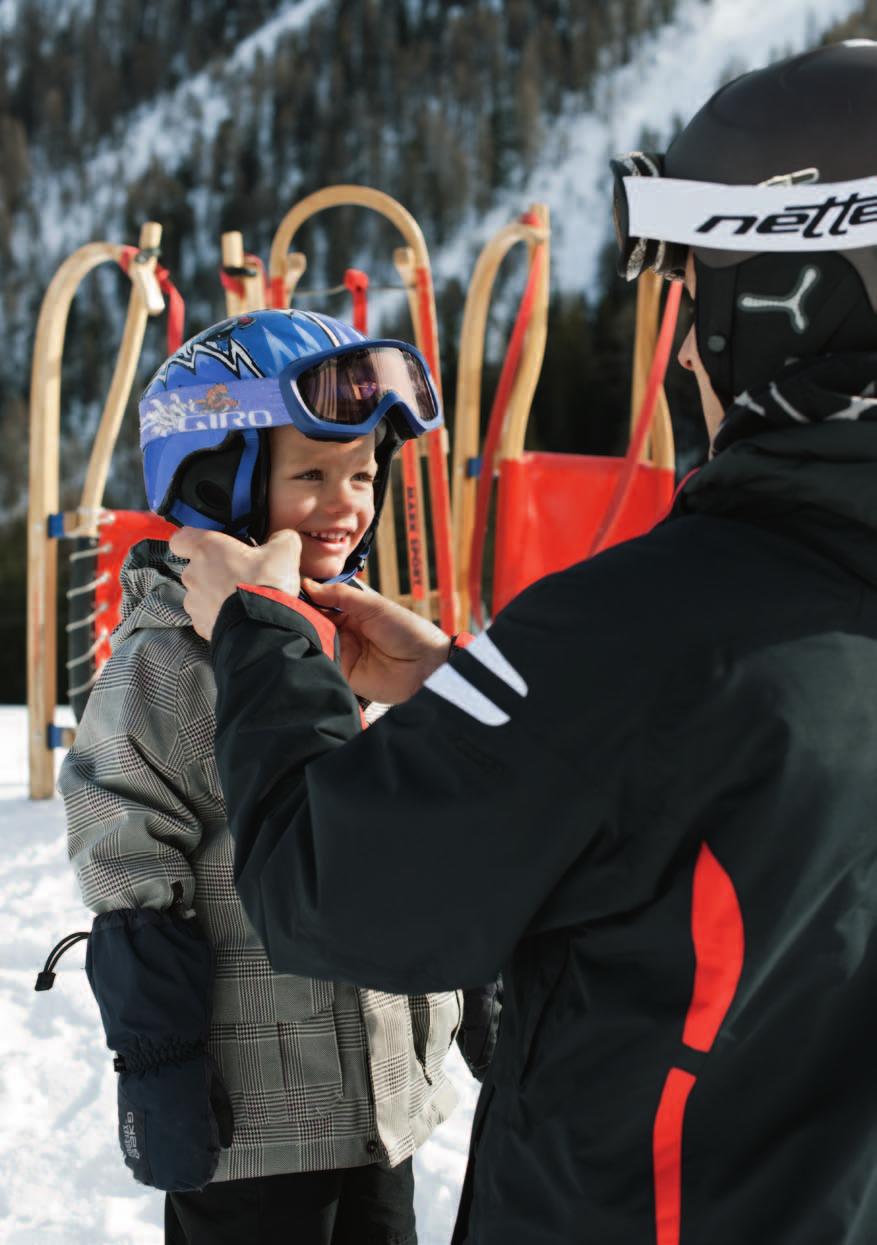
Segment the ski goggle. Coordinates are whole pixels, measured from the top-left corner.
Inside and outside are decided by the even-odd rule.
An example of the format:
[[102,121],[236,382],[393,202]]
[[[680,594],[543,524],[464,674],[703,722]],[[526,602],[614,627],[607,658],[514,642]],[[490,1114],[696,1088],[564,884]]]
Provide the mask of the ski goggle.
[[630,228],[630,206],[625,179],[640,177],[662,178],[664,174],[664,156],[657,153],[631,152],[609,160],[614,177],[613,196],[613,221],[619,252],[618,273],[629,281],[636,280],[645,270],[651,270],[668,279],[684,280],[688,247],[682,244],[632,235]]
[[141,450],[155,440],[195,433],[207,446],[220,443],[226,433],[236,430],[264,430],[291,424],[309,438],[321,440],[349,441],[372,432],[385,417],[400,441],[409,440],[444,424],[440,403],[425,360],[413,346],[390,339],[347,343],[293,361],[277,376],[180,387],[143,398],[140,404]]
[[345,345],[293,362],[277,378],[281,396],[294,427],[312,439],[348,440],[368,434],[386,417],[402,440],[406,440],[438,427],[443,423],[439,400],[425,361],[415,348],[405,343],[387,339]]

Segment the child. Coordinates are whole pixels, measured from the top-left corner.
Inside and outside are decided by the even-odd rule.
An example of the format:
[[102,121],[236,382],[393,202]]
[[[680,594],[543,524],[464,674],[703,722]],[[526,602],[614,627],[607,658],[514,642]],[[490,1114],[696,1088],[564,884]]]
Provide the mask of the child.
[[[460,992],[405,997],[274,972],[234,892],[231,843],[213,753],[215,691],[208,651],[183,610],[182,563],[159,541],[143,541],[131,551],[122,572],[122,621],[60,777],[69,821],[69,850],[85,902],[97,913],[86,964],[119,1075],[120,1142],[136,1179],[166,1190],[167,1245],[255,1245],[282,1240],[317,1245],[415,1241],[411,1155],[455,1106],[455,1093],[441,1066],[462,1018]],[[393,456],[403,441],[441,423],[438,402],[423,360],[411,347],[373,342],[329,317],[294,311],[261,311],[224,322],[189,341],[156,373],[141,402],[141,439],[149,506],[175,521],[218,529],[258,543],[276,530],[292,528],[303,538],[302,569],[314,579],[348,578],[361,568],[373,539]]]

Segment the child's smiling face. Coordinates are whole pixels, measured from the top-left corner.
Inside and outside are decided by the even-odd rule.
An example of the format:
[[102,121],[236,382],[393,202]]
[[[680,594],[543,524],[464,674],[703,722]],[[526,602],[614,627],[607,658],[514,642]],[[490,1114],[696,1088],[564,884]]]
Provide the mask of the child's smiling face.
[[374,517],[374,483],[377,470],[374,432],[351,442],[316,441],[308,438],[291,425],[270,430],[270,476],[268,488],[269,521],[268,535],[280,530],[296,530],[302,538],[301,570],[303,575],[319,579],[330,578],[340,573],[347,558],[359,542]]

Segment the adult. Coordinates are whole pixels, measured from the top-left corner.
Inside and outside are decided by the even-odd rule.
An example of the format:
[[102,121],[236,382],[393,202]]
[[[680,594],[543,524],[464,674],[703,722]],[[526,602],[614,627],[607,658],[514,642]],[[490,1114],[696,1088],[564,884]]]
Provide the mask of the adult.
[[366,693],[420,690],[362,737],[350,688],[321,653],[334,628],[297,595],[291,534],[256,552],[184,531],[173,542],[190,559],[188,608],[202,633],[210,634],[219,695],[217,753],[236,843],[237,887],[276,967],[404,992],[485,980],[501,965],[506,989],[501,1039],[479,1103],[455,1241],[475,1244],[862,1245],[877,1238],[877,1077],[877,939],[877,313],[877,184],[830,185],[876,174],[877,45],[858,42],[819,49],[735,80],[712,97],[661,158],[638,154],[619,162],[616,206],[624,272],[633,278],[645,264],[688,282],[695,320],[679,359],[696,373],[712,438],[711,462],[683,487],[671,518],[650,534],[533,586],[504,610],[487,633],[445,662],[445,639],[352,588],[315,589],[316,602],[341,606],[341,650],[354,687]]

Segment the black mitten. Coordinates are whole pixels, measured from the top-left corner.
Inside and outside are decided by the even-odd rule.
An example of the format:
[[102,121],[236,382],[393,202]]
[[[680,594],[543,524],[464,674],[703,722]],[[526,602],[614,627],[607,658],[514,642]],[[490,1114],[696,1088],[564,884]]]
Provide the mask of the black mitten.
[[186,919],[174,910],[126,909],[98,915],[89,938],[86,971],[101,1012],[109,1048],[117,1052],[119,1135],[125,1162],[138,1181],[169,1192],[201,1189],[211,1181],[222,1148],[232,1144],[233,1128],[231,1104],[216,1065],[206,1049],[212,989],[212,951],[195,919]]

